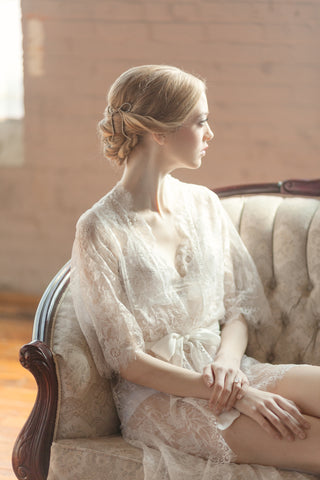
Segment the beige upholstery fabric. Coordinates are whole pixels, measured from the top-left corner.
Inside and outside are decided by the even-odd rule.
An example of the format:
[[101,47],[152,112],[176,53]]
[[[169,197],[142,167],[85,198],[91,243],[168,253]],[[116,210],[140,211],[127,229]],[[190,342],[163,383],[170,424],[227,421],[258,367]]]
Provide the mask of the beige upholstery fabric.
[[[224,199],[223,203],[256,263],[273,313],[274,321],[270,324],[263,324],[250,333],[248,353],[261,361],[276,363],[307,363],[320,364],[320,201],[312,199],[253,196]],[[57,365],[61,392],[54,442],[52,448],[48,480],[123,479],[137,480],[143,478],[142,452],[124,442],[119,433],[119,423],[113,402],[109,382],[99,376],[76,319],[68,288],[62,297],[56,311],[51,343]],[[266,471],[264,467],[241,466],[228,464],[217,466],[217,478],[258,479]],[[290,472],[280,472],[273,476],[269,478],[304,479],[313,477]]]
[[271,325],[263,325],[251,336],[248,353],[259,360],[274,363],[313,363],[320,364],[320,263],[320,214],[319,201],[314,199],[270,197],[249,197],[245,199],[229,198],[224,201],[224,206],[232,218],[256,264],[272,309],[274,321]]
[[53,480],[102,480],[106,479],[111,480],[124,480],[143,479],[142,450],[133,447],[123,440],[121,436],[97,437],[94,439],[76,439],[64,440],[54,443],[52,450],[52,461],[50,467],[50,473],[48,479]]
[[272,324],[260,325],[257,331],[252,333],[249,344],[248,353],[259,360],[274,363],[309,363],[320,364],[320,259],[319,255],[320,243],[320,201],[303,198],[289,198],[256,196],[245,198],[226,198],[223,203],[231,217],[256,264],[268,298],[274,319]]
[[63,294],[56,312],[51,341],[51,347],[54,353],[60,382],[60,394],[57,419],[55,437],[60,439],[67,438],[92,437],[117,433],[119,429],[119,422],[113,400],[109,381],[100,377],[97,371],[87,345],[76,318],[69,289]]
[[[120,437],[111,437],[106,438],[62,440],[54,444],[52,450],[53,461],[50,471],[50,480],[73,480],[77,479],[86,480],[126,480],[143,479],[142,451],[129,445]],[[252,465],[221,464],[214,466],[214,477],[207,480],[247,480],[251,479],[286,480],[302,480],[313,479],[315,476],[283,471],[279,471],[274,468]]]

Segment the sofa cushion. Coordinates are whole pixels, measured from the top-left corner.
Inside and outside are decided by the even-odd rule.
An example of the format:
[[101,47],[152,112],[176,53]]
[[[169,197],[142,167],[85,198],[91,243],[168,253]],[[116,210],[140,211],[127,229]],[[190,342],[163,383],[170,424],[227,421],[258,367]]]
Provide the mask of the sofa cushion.
[[[142,450],[134,447],[123,440],[121,436],[112,436],[93,439],[80,438],[76,439],[60,440],[53,443],[51,451],[51,459],[48,480],[144,480],[144,470],[142,462]],[[293,472],[257,465],[214,464],[210,462],[207,466],[205,479],[210,480],[259,480],[263,479],[282,480],[315,480],[316,476]],[[206,460],[198,458],[200,466],[200,479],[194,469],[188,467],[188,457],[182,463],[185,468],[174,473],[174,478],[188,480],[205,480],[202,476],[203,470]],[[155,474],[154,480],[164,480],[168,477],[161,469],[159,462],[159,470],[150,472]],[[148,454],[160,459],[159,452],[148,448]]]
[[82,438],[62,440],[53,443],[51,450],[51,456],[48,480],[107,480],[143,480],[142,450],[134,447],[125,442],[119,434],[118,436],[98,437],[94,439]]

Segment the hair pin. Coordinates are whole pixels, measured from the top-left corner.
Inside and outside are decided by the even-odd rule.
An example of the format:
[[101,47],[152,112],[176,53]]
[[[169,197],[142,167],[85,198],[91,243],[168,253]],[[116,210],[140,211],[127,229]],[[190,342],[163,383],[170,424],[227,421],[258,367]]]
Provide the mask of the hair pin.
[[117,113],[120,114],[121,118],[121,130],[124,137],[130,140],[130,137],[128,137],[125,131],[124,126],[124,120],[123,113],[127,113],[131,111],[132,107],[132,105],[128,102],[126,102],[116,109],[110,105],[107,108],[108,113],[111,115],[112,135],[114,136],[115,134],[114,120],[113,116]]
[[108,113],[112,115],[116,113],[126,113],[131,111],[132,107],[132,105],[128,102],[124,102],[120,107],[116,108],[115,108],[110,105],[107,108]]

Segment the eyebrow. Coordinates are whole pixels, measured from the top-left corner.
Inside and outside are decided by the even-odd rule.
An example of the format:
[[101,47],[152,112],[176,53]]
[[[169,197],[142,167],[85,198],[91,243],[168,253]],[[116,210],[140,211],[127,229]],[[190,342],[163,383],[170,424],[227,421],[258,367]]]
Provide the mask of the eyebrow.
[[204,112],[200,113],[198,116],[197,114],[197,118],[203,117],[203,116],[207,117],[209,114],[209,112]]
[[207,112],[203,112],[193,116],[194,117],[189,117],[191,118],[187,121],[197,121],[204,117],[207,118],[209,114],[209,112],[205,111]]

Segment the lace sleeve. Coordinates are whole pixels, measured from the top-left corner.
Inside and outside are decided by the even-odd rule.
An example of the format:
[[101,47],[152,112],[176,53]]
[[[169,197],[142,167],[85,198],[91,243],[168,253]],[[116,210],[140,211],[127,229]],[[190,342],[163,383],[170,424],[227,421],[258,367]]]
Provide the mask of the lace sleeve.
[[111,370],[118,372],[120,368],[129,364],[135,357],[137,351],[145,349],[141,330],[134,317],[128,308],[126,296],[122,287],[118,264],[121,256],[121,250],[112,237],[113,233],[108,234],[108,229],[93,212],[89,212],[81,217],[77,225],[76,235],[73,247],[71,266],[71,291],[76,314],[81,328],[87,341],[100,375],[110,376]]
[[224,257],[224,301],[226,314],[222,324],[242,314],[250,325],[257,328],[262,320],[270,316],[270,311],[268,302],[265,296],[262,284],[254,262],[229,217],[219,202],[222,221],[222,234]]

